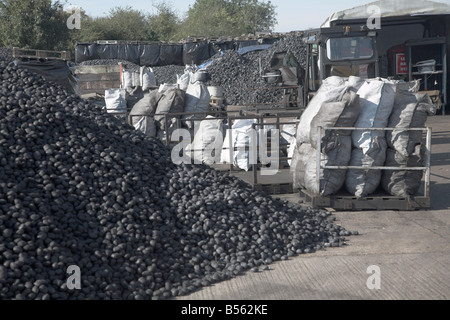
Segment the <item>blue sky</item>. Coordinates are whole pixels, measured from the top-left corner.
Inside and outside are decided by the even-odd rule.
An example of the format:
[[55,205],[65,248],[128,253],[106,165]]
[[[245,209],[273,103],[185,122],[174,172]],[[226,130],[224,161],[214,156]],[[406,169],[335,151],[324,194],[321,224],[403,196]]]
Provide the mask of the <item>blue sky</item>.
[[[275,28],[274,32],[287,32],[319,27],[332,13],[357,6],[372,2],[371,0],[296,0],[271,0],[272,4],[276,6],[278,24]],[[67,4],[77,6],[82,8],[91,16],[106,16],[111,8],[120,6],[124,7],[129,6],[136,9],[151,13],[153,9],[152,4],[160,2],[159,0],[144,0],[126,1],[120,0],[116,1],[106,0],[67,0]],[[166,0],[167,3],[172,4],[176,12],[181,15],[187,11],[190,5],[194,4],[196,0]],[[436,0],[439,2],[450,3],[450,0]]]

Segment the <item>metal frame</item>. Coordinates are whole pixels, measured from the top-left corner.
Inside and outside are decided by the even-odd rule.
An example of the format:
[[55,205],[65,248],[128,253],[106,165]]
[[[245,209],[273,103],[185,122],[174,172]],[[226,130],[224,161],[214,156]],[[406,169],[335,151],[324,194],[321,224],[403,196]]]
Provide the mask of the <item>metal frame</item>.
[[[240,110],[238,115],[234,115],[237,111],[221,111],[211,110],[206,112],[157,114],[145,115],[129,115],[128,112],[115,112],[109,114],[116,116],[122,116],[127,115],[126,118],[130,120],[135,117],[139,117],[148,116],[152,117],[157,116],[164,116],[165,128],[165,144],[169,147],[174,144],[168,131],[170,120],[172,118],[177,118],[177,126],[182,129],[181,122],[185,121],[198,122],[205,120],[212,120],[206,117],[212,114],[220,115],[215,116],[215,120],[222,120],[227,122],[230,128],[232,125],[233,121],[245,119],[255,119],[258,121],[252,127],[276,126],[276,128],[280,130],[282,125],[296,124],[298,127],[299,121],[283,122],[280,120],[287,117],[298,118],[300,115],[297,109],[294,113],[291,109],[285,109],[274,115],[258,114],[252,114],[244,115],[244,111]],[[230,155],[229,172],[242,171],[242,170],[236,168],[233,163],[234,151],[238,151],[238,148],[231,148],[233,139],[233,134],[231,130],[229,135],[228,135],[230,148],[222,148],[222,150],[229,149]],[[261,164],[252,164],[252,169],[253,173],[252,182],[253,186],[261,189],[264,187],[258,183],[258,170]],[[289,144],[282,144],[281,141],[282,136],[280,134],[279,139],[279,153],[281,150],[288,149]],[[251,151],[257,154],[260,152],[260,146],[258,145],[255,147],[250,147]],[[282,161],[289,160],[292,158],[288,157],[283,157],[279,154],[278,159],[281,165]],[[276,123],[265,123],[263,122],[268,119],[276,119]],[[183,119],[183,116],[197,116],[196,118],[188,119]],[[191,153],[200,151],[204,150],[191,150]],[[287,189],[280,186],[279,186],[279,189]]]
[[[447,37],[438,37],[436,38],[428,38],[416,40],[410,40],[405,42],[406,52],[406,56],[408,60],[408,73],[409,81],[412,81],[419,77],[423,77],[424,81],[424,90],[428,92],[427,83],[427,76],[434,75],[442,75],[442,88],[441,93],[444,101],[443,102],[442,109],[443,115],[446,115],[446,109],[448,100],[447,91]],[[418,72],[416,73],[412,71],[413,65],[413,58],[412,53],[413,47],[425,46],[428,45],[441,45],[442,71],[436,71],[429,73],[422,73]]]
[[421,131],[426,132],[426,163],[425,167],[389,167],[385,166],[381,167],[355,166],[325,166],[321,164],[321,157],[322,141],[319,139],[317,154],[317,161],[316,165],[317,171],[316,183],[320,194],[320,174],[322,169],[337,170],[347,170],[351,169],[360,170],[380,170],[403,171],[425,171],[424,192],[424,196],[410,197],[406,198],[391,196],[371,196],[358,199],[352,196],[347,197],[339,196],[333,196],[325,197],[313,195],[305,190],[300,191],[301,197],[310,202],[314,207],[328,207],[336,204],[335,209],[352,209],[350,210],[358,209],[362,210],[367,209],[388,210],[386,209],[399,210],[429,209],[430,203],[431,160],[432,128],[368,128],[346,127],[323,127],[319,126],[317,129],[320,138],[326,130],[347,130],[354,131],[358,130],[365,131],[392,131],[396,130],[413,131]]
[[[348,66],[350,65],[375,64],[375,77],[380,77],[380,63],[378,55],[378,46],[376,32],[374,35],[370,35],[377,31],[365,29],[363,25],[346,24],[343,26],[337,26],[326,28],[321,28],[310,30],[305,33],[305,42],[307,46],[307,66],[305,71],[304,100],[304,105],[307,105],[312,95],[316,93],[325,79],[329,77],[327,74],[327,67],[331,65],[336,66]],[[327,40],[335,38],[355,37],[364,36],[372,39],[373,45],[373,54],[371,58],[360,59],[354,60],[346,59],[334,61],[328,59],[327,52]],[[313,45],[317,45],[317,53],[313,55]],[[350,27],[350,32],[346,33],[345,25]],[[320,61],[320,66],[314,63]],[[316,57],[316,61],[312,60]],[[318,81],[318,85],[315,83]]]
[[[336,66],[361,65],[362,64],[375,64],[375,77],[379,77],[379,63],[378,54],[377,37],[368,35],[374,31],[366,29],[361,26],[356,26],[352,25],[349,33],[345,33],[345,27],[338,27],[324,28],[320,29],[319,42],[319,53],[321,63],[319,76],[321,84],[328,76],[327,73],[327,66],[331,65]],[[373,42],[373,55],[369,58],[353,60],[354,59],[345,59],[334,61],[329,59],[327,55],[327,41],[334,38],[359,37],[359,36],[371,38]]]

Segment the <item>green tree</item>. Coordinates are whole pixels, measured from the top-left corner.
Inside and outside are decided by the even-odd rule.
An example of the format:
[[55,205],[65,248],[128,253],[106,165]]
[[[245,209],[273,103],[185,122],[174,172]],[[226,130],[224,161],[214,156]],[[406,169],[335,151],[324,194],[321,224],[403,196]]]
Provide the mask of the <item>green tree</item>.
[[43,0],[0,0],[0,45],[10,47],[15,46],[25,48],[52,50],[64,50],[68,43],[69,38],[69,30],[66,24],[69,15],[64,11],[63,6],[59,1]]
[[266,2],[258,0],[196,0],[194,4],[188,10],[187,15],[182,25],[181,33],[183,37],[192,36],[239,36],[243,34],[253,33],[272,30],[277,23],[275,8],[270,1]]
[[232,14],[236,19],[236,23],[239,27],[239,30],[243,33],[249,33],[254,34],[258,32],[268,32],[272,30],[277,23],[275,7],[270,1],[266,2],[262,2],[257,0],[231,0],[232,4],[231,7],[234,12]]
[[154,32],[152,32],[147,15],[129,6],[125,7],[116,7],[112,9],[107,17],[95,17],[95,18],[82,14],[81,25],[81,29],[76,31],[72,35],[72,39],[74,39],[78,42],[90,42],[100,40],[114,40],[137,41],[147,41],[156,40],[156,36]]
[[149,22],[150,28],[154,33],[159,41],[170,41],[175,40],[178,30],[180,26],[180,19],[176,12],[171,8],[173,7],[170,3],[163,1],[153,5],[157,12],[149,16]]
[[110,39],[119,40],[129,40],[140,41],[151,40],[155,37],[151,31],[148,20],[146,15],[137,10],[132,9],[129,5],[125,8],[117,7],[111,10],[107,22],[108,31]]
[[190,36],[211,36],[230,35],[234,35],[235,31],[234,20],[231,15],[231,11],[229,7],[229,1],[225,0],[197,0],[189,9],[180,31],[181,36],[185,37]]
[[109,39],[108,31],[108,22],[106,18],[93,18],[87,15],[82,10],[81,15],[81,25],[79,30],[75,29],[71,31],[71,37],[73,42],[91,42],[105,39]]

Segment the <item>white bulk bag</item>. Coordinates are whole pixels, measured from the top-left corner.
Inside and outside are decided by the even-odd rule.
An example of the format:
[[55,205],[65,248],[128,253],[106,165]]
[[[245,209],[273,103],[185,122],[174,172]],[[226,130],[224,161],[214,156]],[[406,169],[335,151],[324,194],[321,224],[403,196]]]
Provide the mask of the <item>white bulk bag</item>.
[[[185,113],[198,113],[207,112],[210,107],[210,95],[209,91],[204,83],[200,82],[194,83],[189,83],[188,87],[186,91],[186,96],[184,110]],[[189,115],[183,116],[183,119],[190,119],[201,118],[205,116],[205,115]],[[187,127],[192,129],[194,126],[191,120],[186,123]]]
[[152,68],[146,67],[141,67],[140,72],[140,82],[143,91],[147,91],[153,88],[156,88],[157,86],[156,76],[155,75]]
[[108,89],[110,90],[105,90],[105,107],[107,111],[107,113],[126,113],[127,111],[127,105],[126,96],[127,94],[125,89]]
[[[355,127],[362,128],[382,128],[386,127],[393,109],[396,93],[396,86],[394,83],[384,79],[374,79],[365,82],[357,92],[360,98],[360,114],[355,124]],[[375,137],[385,137],[385,131],[367,131],[355,130],[352,135],[352,138],[354,147],[362,149],[365,154],[369,152]]]
[[153,117],[147,116],[143,116],[136,124],[135,122],[134,128],[139,131],[150,137],[156,137],[157,131],[156,125],[154,120]]
[[198,163],[202,163],[210,165],[212,164],[219,163],[220,161],[221,154],[224,141],[224,134],[223,121],[212,116],[208,116],[206,120],[201,121],[195,134],[193,143],[192,144],[194,159]]
[[[253,151],[257,150],[257,137],[256,130],[253,129],[253,125],[258,123],[256,119],[239,119],[234,122],[232,128],[227,130],[227,133],[225,138],[221,155],[221,163],[232,163],[237,167],[246,171],[250,170],[252,164],[257,161],[257,154]],[[231,135],[231,147],[233,150],[233,159],[230,159],[230,133]],[[245,150],[246,147],[250,150]]]

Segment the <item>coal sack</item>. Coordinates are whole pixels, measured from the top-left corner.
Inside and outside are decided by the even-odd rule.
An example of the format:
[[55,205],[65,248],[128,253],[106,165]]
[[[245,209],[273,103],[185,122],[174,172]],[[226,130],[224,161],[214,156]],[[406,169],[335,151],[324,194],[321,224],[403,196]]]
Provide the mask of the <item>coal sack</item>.
[[188,294],[209,285],[241,275],[252,270],[266,270],[274,262],[325,248],[345,245],[345,237],[353,233],[333,224],[333,217],[329,212],[306,209],[256,191],[247,184],[228,173],[219,172],[207,166],[175,165],[171,160],[171,151],[160,141],[146,136],[94,104],[68,93],[63,88],[13,64],[0,61],[0,298],[4,300],[112,300],[169,299]]

